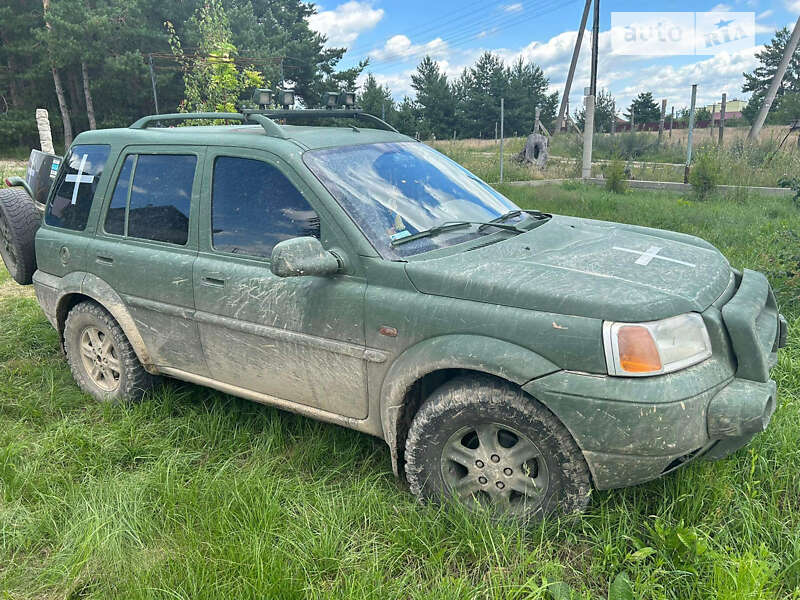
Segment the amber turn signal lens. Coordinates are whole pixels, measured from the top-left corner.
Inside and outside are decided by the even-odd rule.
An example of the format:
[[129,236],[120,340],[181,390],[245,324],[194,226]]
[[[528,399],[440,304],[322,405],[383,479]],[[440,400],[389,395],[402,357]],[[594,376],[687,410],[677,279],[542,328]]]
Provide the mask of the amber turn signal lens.
[[624,326],[619,329],[617,339],[618,343],[620,367],[625,371],[631,373],[637,373],[656,372],[662,370],[662,365],[658,350],[651,334],[647,328],[638,326]]

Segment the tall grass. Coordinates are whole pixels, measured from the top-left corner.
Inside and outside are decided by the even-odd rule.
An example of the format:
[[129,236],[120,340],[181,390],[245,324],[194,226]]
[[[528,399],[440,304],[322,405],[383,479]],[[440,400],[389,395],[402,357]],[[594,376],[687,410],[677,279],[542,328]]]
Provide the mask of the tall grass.
[[567,581],[584,599],[605,597],[610,582],[622,571],[628,572],[637,599],[797,598],[800,580],[800,348],[795,330],[800,323],[800,214],[787,199],[766,199],[743,205],[717,195],[700,204],[669,194],[634,191],[620,197],[599,189],[573,185],[531,189],[509,188],[503,190],[523,207],[681,230],[708,238],[729,256],[733,265],[766,271],[792,324],[789,348],[782,352],[776,372],[781,402],[769,430],[733,457],[718,463],[698,462],[655,482],[625,490],[596,493],[586,516],[548,521],[524,529],[467,515],[456,506],[419,505],[392,475],[386,446],[377,439],[186,384],[171,383],[136,406],[101,406],[82,394],[73,383],[53,331],[28,290],[23,295],[0,269],[0,589],[6,598],[358,598],[511,599],[546,598],[555,581]]

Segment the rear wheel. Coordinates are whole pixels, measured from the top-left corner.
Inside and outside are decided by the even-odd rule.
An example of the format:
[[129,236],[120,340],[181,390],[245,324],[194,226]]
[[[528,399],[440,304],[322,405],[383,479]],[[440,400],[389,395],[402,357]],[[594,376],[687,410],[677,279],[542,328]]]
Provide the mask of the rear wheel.
[[0,254],[12,278],[19,284],[27,285],[32,283],[32,276],[36,269],[35,249],[34,244],[36,232],[40,226],[41,217],[32,199],[22,188],[7,188],[0,190]]
[[121,328],[107,311],[94,302],[81,302],[71,309],[66,320],[64,332],[64,344],[68,362],[75,380],[83,390],[101,401],[137,401],[157,383],[157,378],[146,372]]
[[486,507],[503,515],[525,520],[554,512],[568,513],[582,511],[588,504],[590,488],[589,471],[582,454],[568,431],[546,408],[514,386],[487,377],[463,376],[452,380],[434,391],[422,406],[412,422],[406,445],[406,473],[412,492],[424,498],[456,497],[471,509]]

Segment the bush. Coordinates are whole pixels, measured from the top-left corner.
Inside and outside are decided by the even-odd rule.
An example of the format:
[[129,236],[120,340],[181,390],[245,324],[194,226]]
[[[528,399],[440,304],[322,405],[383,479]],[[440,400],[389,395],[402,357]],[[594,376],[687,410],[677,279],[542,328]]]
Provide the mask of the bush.
[[689,181],[695,193],[699,199],[705,199],[708,195],[714,191],[719,183],[721,175],[721,169],[718,158],[714,150],[706,150],[699,153],[690,171],[689,177]]
[[606,189],[616,194],[623,194],[628,190],[627,175],[625,169],[625,165],[622,160],[616,158],[604,168],[605,185]]
[[784,177],[779,180],[779,186],[785,188],[790,188],[795,194],[793,198],[794,205],[800,208],[800,177]]

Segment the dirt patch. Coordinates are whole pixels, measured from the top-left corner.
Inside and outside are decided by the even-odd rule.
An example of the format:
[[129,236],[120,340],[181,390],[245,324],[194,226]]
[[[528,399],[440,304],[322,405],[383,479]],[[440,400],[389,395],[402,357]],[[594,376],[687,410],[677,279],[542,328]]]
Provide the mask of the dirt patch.
[[11,298],[34,298],[35,296],[33,286],[21,286],[12,280],[8,280],[0,283],[0,299]]

